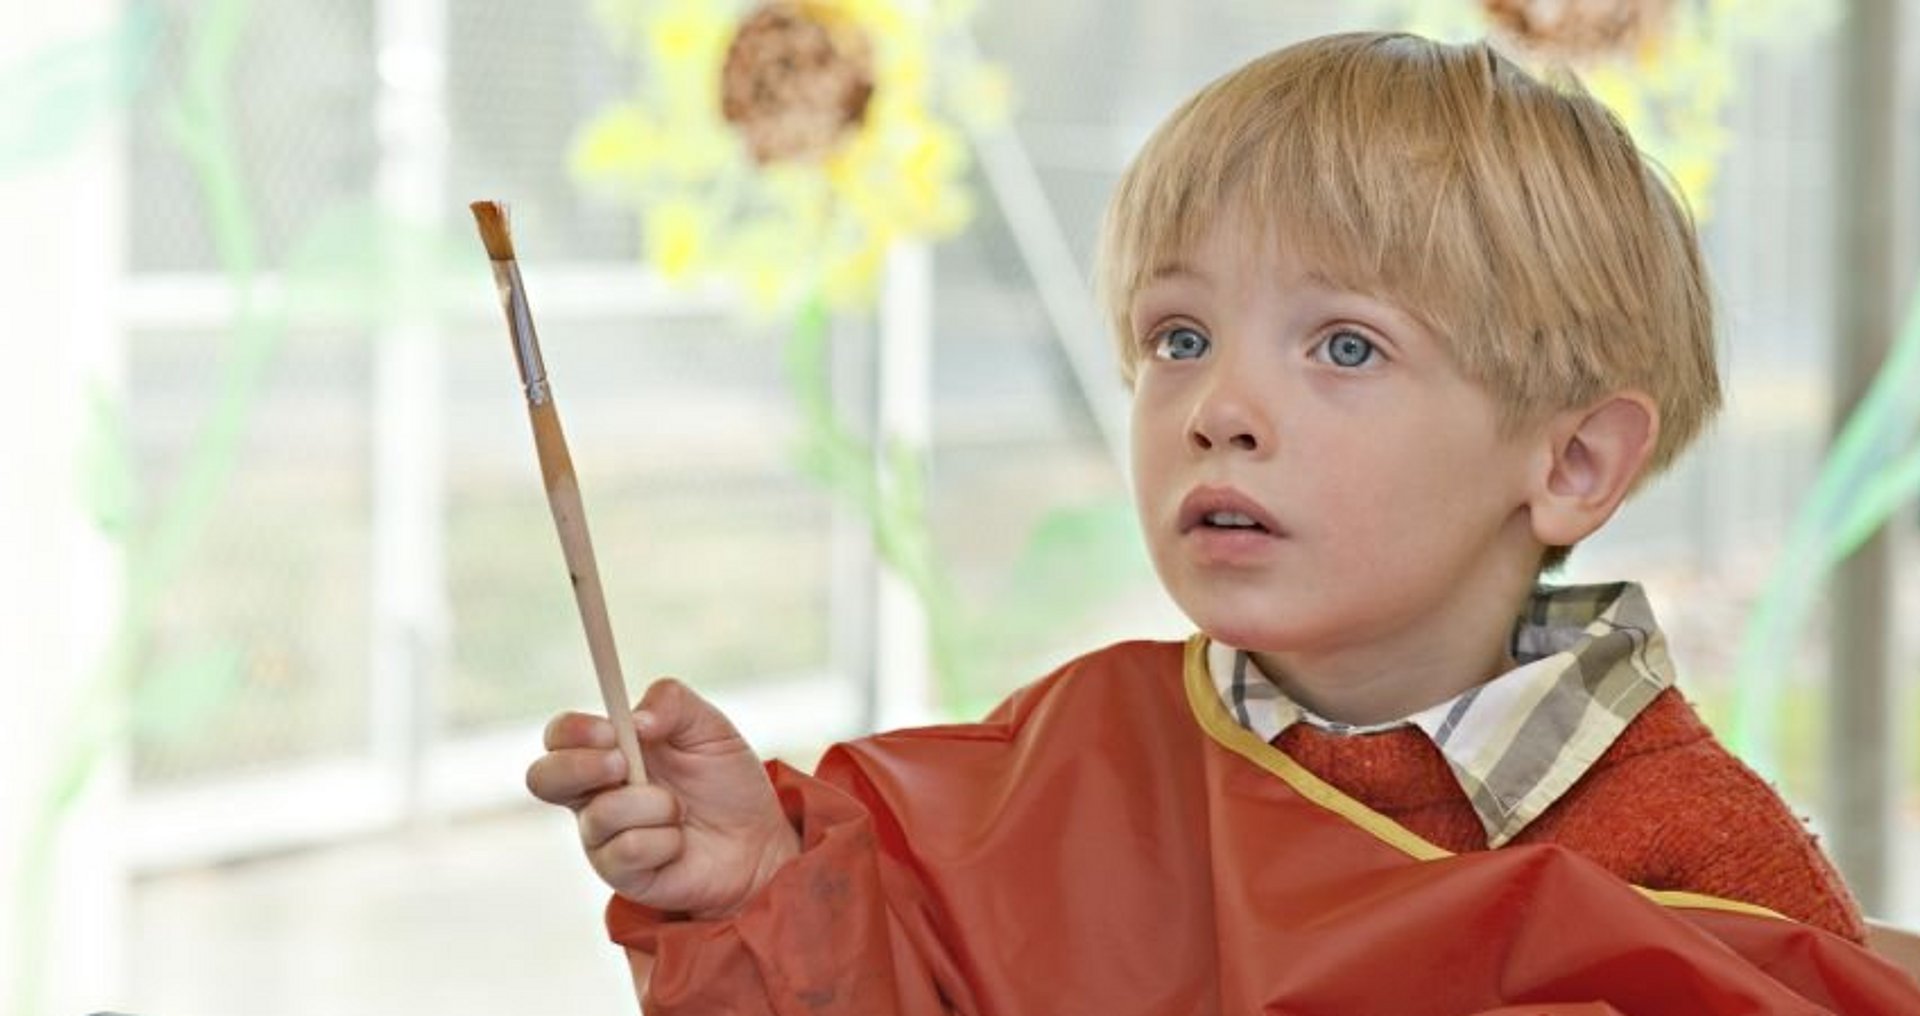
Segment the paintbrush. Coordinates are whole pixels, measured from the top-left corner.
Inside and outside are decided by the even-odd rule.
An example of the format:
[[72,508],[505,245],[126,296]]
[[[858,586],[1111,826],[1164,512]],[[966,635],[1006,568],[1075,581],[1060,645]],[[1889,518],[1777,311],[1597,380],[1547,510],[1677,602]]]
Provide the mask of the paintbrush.
[[505,314],[526,399],[543,480],[585,631],[602,698],[621,750],[629,763],[629,783],[644,784],[646,777],[591,542],[579,488],[545,368],[511,238],[505,207],[496,202],[478,201],[470,205],[491,262],[496,285]]

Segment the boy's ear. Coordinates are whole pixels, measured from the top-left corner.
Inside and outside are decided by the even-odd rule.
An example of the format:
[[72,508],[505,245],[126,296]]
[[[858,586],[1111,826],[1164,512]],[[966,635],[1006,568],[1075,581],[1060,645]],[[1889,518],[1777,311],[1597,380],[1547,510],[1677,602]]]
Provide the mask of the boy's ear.
[[1543,546],[1572,546],[1605,524],[1633,487],[1652,453],[1659,430],[1659,410],[1650,398],[1636,390],[1615,393],[1590,406],[1565,411],[1550,419],[1545,432],[1550,456],[1544,475],[1537,476],[1529,511],[1534,535]]

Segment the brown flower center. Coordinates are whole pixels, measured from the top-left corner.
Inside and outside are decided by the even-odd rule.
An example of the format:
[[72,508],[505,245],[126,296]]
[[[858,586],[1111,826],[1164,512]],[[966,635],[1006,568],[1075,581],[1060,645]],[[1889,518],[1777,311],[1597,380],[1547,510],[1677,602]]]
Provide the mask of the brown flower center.
[[854,26],[819,14],[804,4],[777,0],[755,10],[741,24],[728,49],[722,71],[721,96],[723,117],[740,131],[754,159],[762,164],[785,159],[796,160],[823,155],[861,123],[874,88],[871,49],[865,36]]
[[1663,29],[1672,0],[1480,0],[1487,16],[1499,29],[1530,50],[1570,60],[1581,60],[1628,52]]

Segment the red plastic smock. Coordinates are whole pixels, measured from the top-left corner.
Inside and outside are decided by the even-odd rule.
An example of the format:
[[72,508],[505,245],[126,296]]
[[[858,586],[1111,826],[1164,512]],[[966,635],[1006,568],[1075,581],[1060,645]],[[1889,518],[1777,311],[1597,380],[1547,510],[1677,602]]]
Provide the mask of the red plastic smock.
[[1208,682],[1198,640],[1187,644],[1129,643],[1086,656],[1016,695],[981,724],[926,728],[881,735],[831,749],[812,778],[773,763],[774,785],[803,839],[803,853],[729,921],[679,921],[615,897],[607,918],[615,941],[655,958],[644,1006],[652,1014],[860,1014],[1016,1016],[1290,1013],[1385,1014],[1518,1012],[1559,1014],[1920,1013],[1920,988],[1903,973],[1849,941],[1735,901],[1638,890],[1566,848],[1535,845],[1453,856],[1333,789],[1231,721]]

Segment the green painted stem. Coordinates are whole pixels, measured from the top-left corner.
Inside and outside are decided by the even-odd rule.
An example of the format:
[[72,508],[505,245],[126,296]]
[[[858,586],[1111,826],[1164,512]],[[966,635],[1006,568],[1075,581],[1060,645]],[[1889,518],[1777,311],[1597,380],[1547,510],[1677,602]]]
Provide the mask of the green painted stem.
[[136,663],[152,629],[155,603],[194,555],[216,501],[230,479],[260,387],[260,378],[284,331],[284,321],[269,322],[261,312],[256,295],[256,230],[244,189],[229,124],[230,69],[250,12],[248,0],[216,0],[197,26],[186,81],[172,120],[176,137],[194,167],[209,208],[215,246],[222,268],[236,288],[238,312],[229,354],[224,362],[216,404],[195,442],[177,487],[161,506],[149,536],[126,546],[128,594],[105,659],[79,695],[60,730],[68,732],[27,832],[17,884],[24,888],[13,911],[19,962],[10,1011],[27,1016],[39,1013],[44,1003],[53,849],[67,814],[92,779],[100,760],[123,740],[130,725],[126,707]]
[[1902,504],[1920,490],[1920,449],[1889,465],[1881,465],[1910,437],[1920,410],[1920,299],[1916,297],[1897,342],[1864,398],[1848,419],[1814,487],[1796,515],[1787,542],[1743,634],[1736,672],[1730,742],[1736,752],[1765,776],[1777,779],[1777,721],[1785,663],[1832,569],[1861,546]]
[[942,710],[952,710],[963,700],[965,659],[958,603],[929,533],[924,486],[924,452],[887,441],[884,456],[845,425],[833,407],[828,371],[830,318],[823,299],[815,294],[798,311],[784,356],[803,421],[799,466],[866,521],[877,555],[915,592],[927,614],[936,685]]

